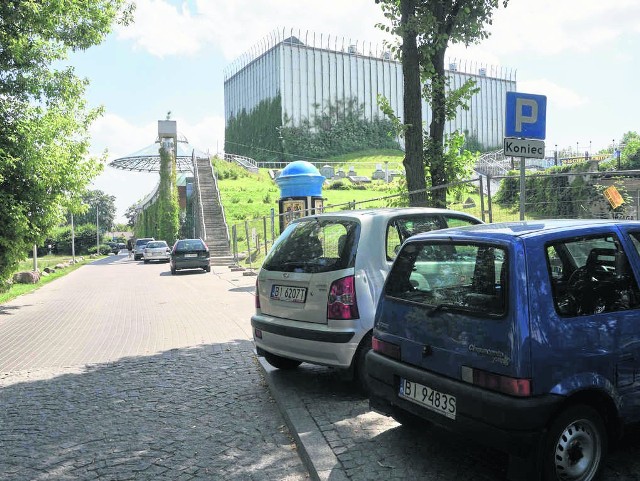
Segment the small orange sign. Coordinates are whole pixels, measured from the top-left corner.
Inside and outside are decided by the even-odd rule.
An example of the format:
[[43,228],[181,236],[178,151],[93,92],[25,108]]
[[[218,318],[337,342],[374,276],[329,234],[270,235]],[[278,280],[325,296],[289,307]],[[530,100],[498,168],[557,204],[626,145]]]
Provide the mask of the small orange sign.
[[605,190],[603,194],[609,202],[613,209],[617,208],[625,202],[621,195],[618,191],[615,186],[610,186]]

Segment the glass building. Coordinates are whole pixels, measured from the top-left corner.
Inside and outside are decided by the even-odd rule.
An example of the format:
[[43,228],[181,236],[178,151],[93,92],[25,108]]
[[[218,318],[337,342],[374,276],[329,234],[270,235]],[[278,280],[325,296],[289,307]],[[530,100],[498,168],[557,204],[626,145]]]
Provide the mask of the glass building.
[[[273,32],[227,67],[224,78],[225,126],[242,114],[249,114],[263,102],[277,99],[281,125],[299,126],[306,120],[310,120],[327,108],[347,108],[350,102],[357,102],[366,120],[384,117],[377,104],[378,94],[386,97],[397,116],[403,119],[403,85],[401,63],[393,57],[392,53],[370,43],[352,42],[342,38],[307,32],[282,30]],[[455,119],[447,123],[445,134],[457,130],[466,133],[467,137],[475,137],[480,145],[486,149],[501,146],[504,133],[505,93],[516,90],[515,71],[481,64],[475,62],[450,60],[447,72],[451,88],[458,88],[468,79],[475,79],[479,92],[470,99],[468,111],[459,108]],[[431,118],[431,110],[423,100],[423,117],[427,129]],[[227,146],[226,151],[233,153],[232,146]]]

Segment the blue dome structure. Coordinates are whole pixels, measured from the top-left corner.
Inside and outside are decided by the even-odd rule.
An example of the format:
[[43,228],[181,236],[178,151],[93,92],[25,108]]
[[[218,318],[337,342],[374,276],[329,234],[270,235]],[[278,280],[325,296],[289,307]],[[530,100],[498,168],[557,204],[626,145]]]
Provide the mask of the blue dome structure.
[[314,165],[306,161],[294,161],[285,167],[276,181],[281,191],[281,198],[291,197],[322,196],[322,188],[325,178]]

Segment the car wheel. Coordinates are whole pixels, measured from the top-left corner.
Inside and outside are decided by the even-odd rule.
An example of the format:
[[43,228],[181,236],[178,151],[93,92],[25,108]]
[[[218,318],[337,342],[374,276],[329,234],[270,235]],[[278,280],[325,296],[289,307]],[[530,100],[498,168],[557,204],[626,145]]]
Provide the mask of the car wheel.
[[546,436],[545,441],[542,461],[543,477],[545,481],[590,481],[595,479],[602,466],[607,447],[607,433],[602,418],[596,410],[586,405],[576,405],[565,410],[553,421]]
[[149,261],[145,259],[143,262],[145,263],[143,264],[148,264],[149,262]]
[[207,272],[211,272],[211,267],[210,265],[206,267],[205,270]]
[[372,334],[368,332],[362,340],[358,348],[354,357],[355,366],[354,379],[357,383],[359,389],[365,394],[369,394],[369,386],[368,375],[366,369],[366,356],[372,347]]
[[279,369],[284,370],[289,370],[297,368],[302,362],[280,356],[268,352],[264,352],[264,356],[267,362],[272,366]]
[[174,275],[176,274],[176,269],[173,267],[171,267],[171,274]]

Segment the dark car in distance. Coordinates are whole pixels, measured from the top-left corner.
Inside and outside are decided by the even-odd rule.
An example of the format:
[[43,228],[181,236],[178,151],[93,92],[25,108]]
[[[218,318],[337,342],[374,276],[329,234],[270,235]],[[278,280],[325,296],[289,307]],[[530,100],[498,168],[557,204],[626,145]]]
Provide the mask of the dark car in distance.
[[176,274],[177,270],[190,269],[202,269],[210,273],[210,253],[208,247],[202,239],[183,239],[176,241],[171,251],[170,266],[172,274]]

